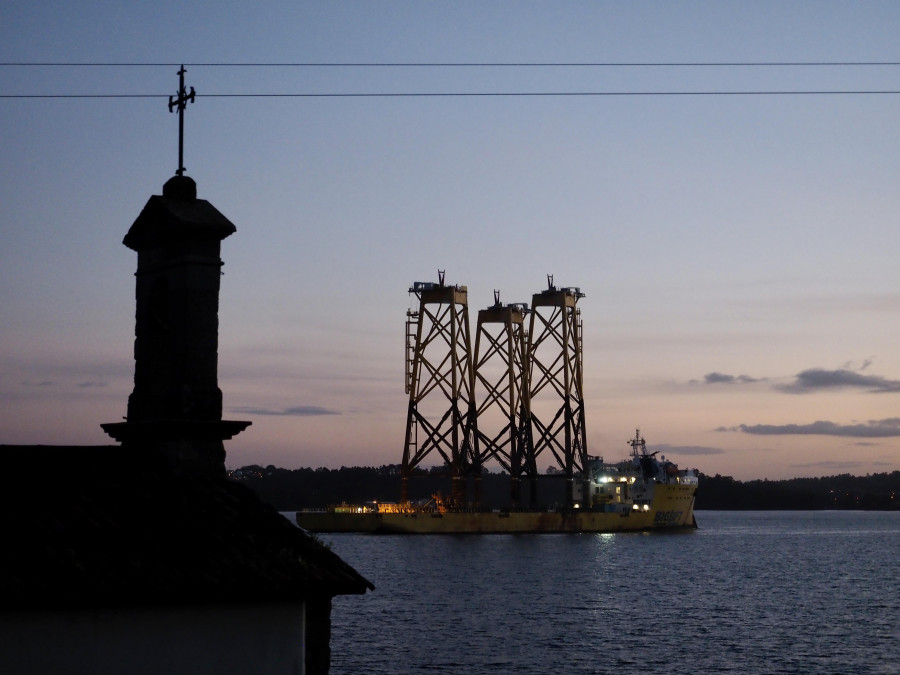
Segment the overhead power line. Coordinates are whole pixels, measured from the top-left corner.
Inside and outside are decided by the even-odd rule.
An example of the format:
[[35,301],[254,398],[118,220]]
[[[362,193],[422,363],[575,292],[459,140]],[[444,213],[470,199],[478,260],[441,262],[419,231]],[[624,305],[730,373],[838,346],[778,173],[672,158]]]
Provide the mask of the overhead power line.
[[[196,98],[405,98],[470,97],[683,97],[698,96],[702,97],[719,96],[837,96],[892,95],[900,94],[900,90],[748,90],[744,91],[609,91],[531,92],[376,92],[364,93],[360,92],[338,93],[226,93],[196,94]],[[0,94],[1,99],[110,99],[133,98],[168,98],[169,94]]]
[[[759,61],[735,62],[367,62],[258,62],[211,62],[188,64],[183,66],[226,68],[250,67],[269,68],[586,68],[590,67],[605,68],[729,68],[860,67],[900,67],[900,61]],[[826,89],[808,90],[791,89],[787,90],[682,90],[660,91],[649,90],[611,91],[541,91],[431,92],[425,91],[403,92],[328,92],[292,93],[284,92],[262,93],[197,93],[198,98],[402,98],[453,97],[621,97],[758,96],[834,96],[897,95],[900,90],[888,89],[839,90]],[[2,62],[0,67],[183,67],[178,63],[96,62]],[[163,98],[168,94],[84,93],[60,94],[45,93],[41,94],[0,94],[1,99],[18,99]]]
[[508,68],[562,67],[567,68],[595,67],[608,68],[652,67],[656,68],[721,67],[859,67],[900,66],[900,61],[759,61],[741,62],[737,61],[717,62],[658,62],[255,62],[200,62],[196,63],[164,62],[148,63],[134,62],[0,62],[0,67],[180,67],[242,67],[351,68],[467,68],[471,67]]

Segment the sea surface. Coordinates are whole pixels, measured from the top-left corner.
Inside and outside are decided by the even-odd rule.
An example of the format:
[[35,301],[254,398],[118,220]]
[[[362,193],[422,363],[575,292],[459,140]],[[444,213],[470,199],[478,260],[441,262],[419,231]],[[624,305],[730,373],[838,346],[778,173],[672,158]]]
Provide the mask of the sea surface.
[[581,674],[606,673],[900,673],[900,512],[742,512],[698,511],[699,530],[681,533],[426,536],[328,534],[319,536],[377,587],[366,595],[337,597],[333,603],[332,674],[487,673]]

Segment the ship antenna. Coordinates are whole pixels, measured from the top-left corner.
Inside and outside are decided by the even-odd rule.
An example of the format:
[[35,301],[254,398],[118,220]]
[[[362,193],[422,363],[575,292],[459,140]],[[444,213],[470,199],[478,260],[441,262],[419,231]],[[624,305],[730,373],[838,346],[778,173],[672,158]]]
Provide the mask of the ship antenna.
[[639,428],[636,428],[635,437],[628,442],[631,446],[633,450],[633,456],[638,457],[642,454],[646,454],[646,444],[645,440],[641,437]]

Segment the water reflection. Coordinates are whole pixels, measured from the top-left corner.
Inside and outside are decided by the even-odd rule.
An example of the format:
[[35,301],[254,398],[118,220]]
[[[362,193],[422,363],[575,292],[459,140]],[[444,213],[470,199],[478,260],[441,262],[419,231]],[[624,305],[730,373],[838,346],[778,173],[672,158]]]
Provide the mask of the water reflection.
[[895,651],[900,598],[886,589],[885,581],[900,578],[900,513],[700,512],[700,530],[676,535],[645,534],[426,536],[325,535],[335,551],[376,584],[377,591],[362,598],[335,598],[332,673],[498,672],[543,673],[650,672],[837,672],[876,673]]

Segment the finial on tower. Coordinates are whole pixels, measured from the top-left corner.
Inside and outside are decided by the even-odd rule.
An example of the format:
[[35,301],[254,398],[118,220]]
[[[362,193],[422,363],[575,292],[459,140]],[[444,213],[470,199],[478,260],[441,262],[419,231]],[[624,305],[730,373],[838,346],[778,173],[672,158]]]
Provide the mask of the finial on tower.
[[188,102],[193,103],[195,98],[195,91],[193,85],[190,89],[190,93],[185,90],[184,77],[186,70],[182,64],[178,72],[179,78],[179,88],[177,97],[169,96],[169,111],[174,112],[177,108],[179,119],[179,147],[178,168],[175,175],[183,176],[185,169],[183,163],[183,146],[184,124],[184,111]]

